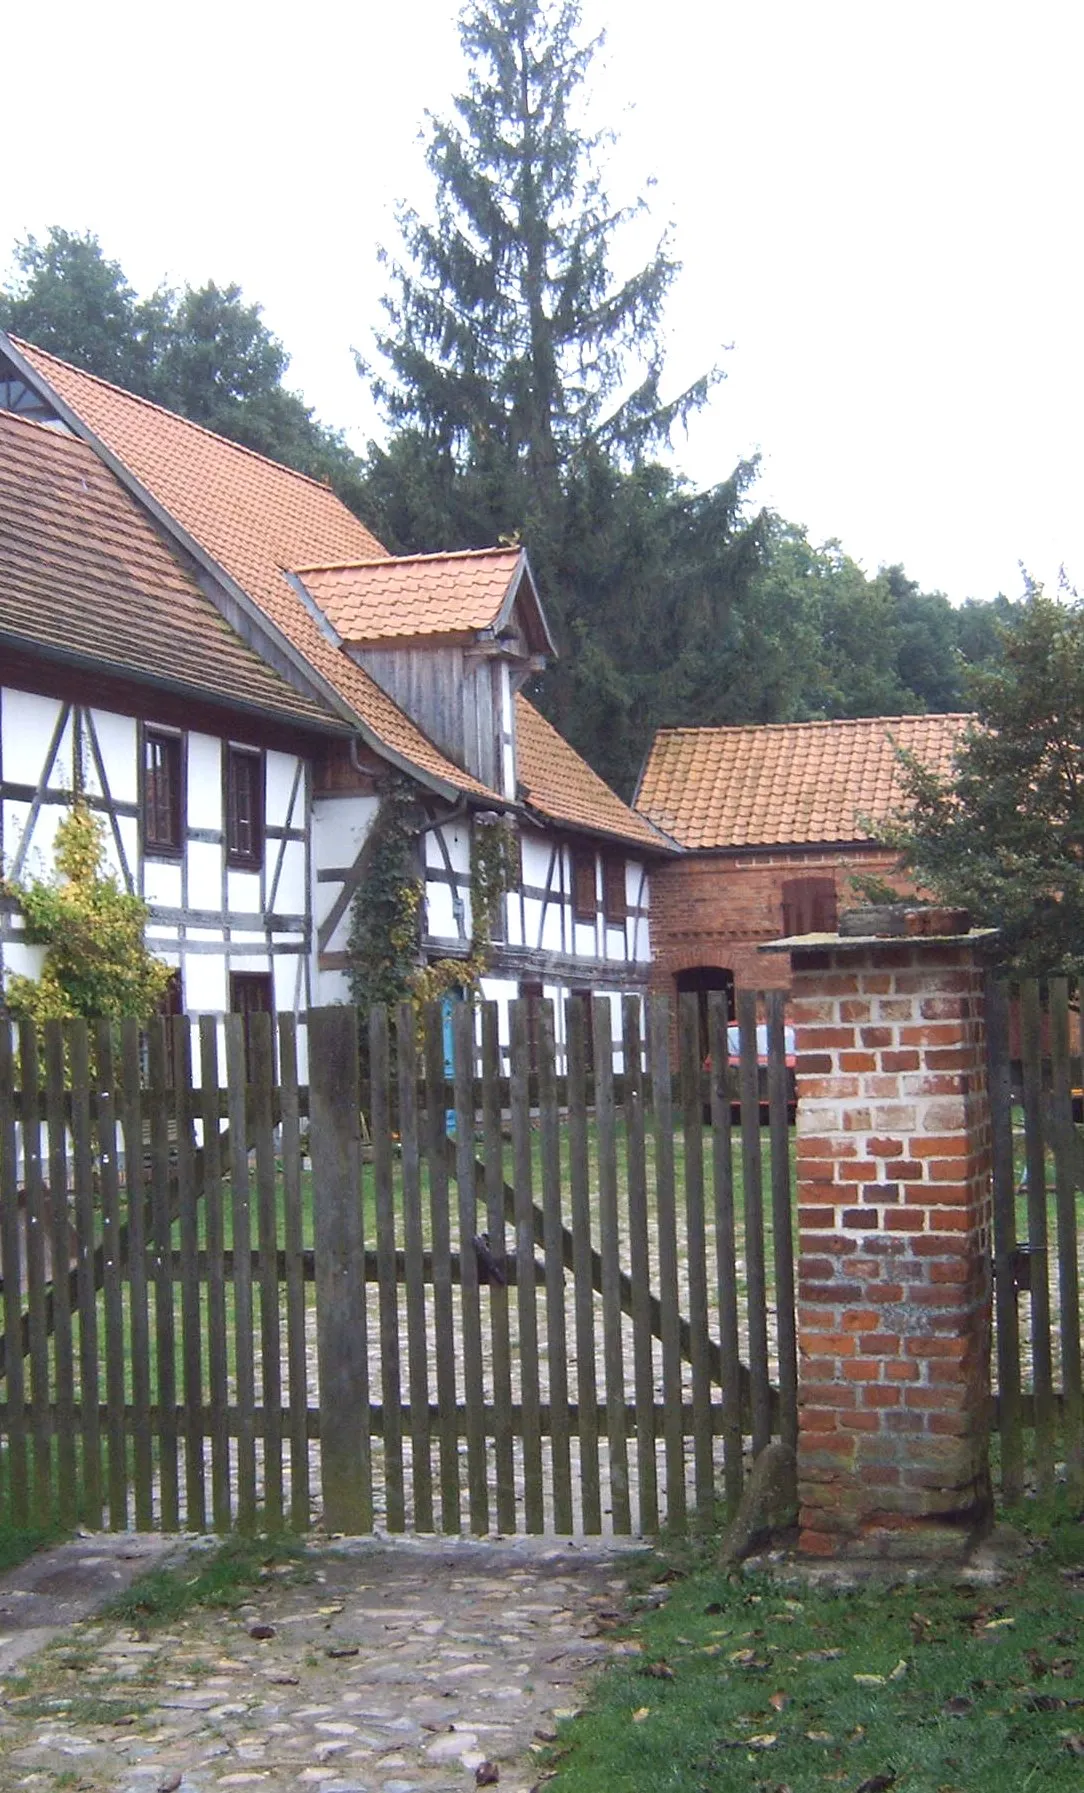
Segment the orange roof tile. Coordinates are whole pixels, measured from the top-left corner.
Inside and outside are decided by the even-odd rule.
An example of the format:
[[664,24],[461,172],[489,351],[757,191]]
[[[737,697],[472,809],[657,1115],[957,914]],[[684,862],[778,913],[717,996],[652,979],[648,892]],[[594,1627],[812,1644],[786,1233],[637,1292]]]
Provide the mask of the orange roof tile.
[[955,744],[974,719],[964,714],[889,717],[745,727],[663,729],[655,737],[636,799],[637,809],[686,848],[708,849],[863,840],[871,837],[858,818],[885,821],[900,807],[902,785],[896,747],[912,752],[924,764],[942,774],[950,771]]
[[218,702],[342,733],[350,726],[325,704],[293,687],[234,632],[136,501],[87,444],[71,435],[10,413],[0,412],[0,637],[89,663],[118,675],[135,675]]
[[285,568],[364,562],[383,556],[382,545],[327,487],[66,363],[29,344],[11,338],[16,350],[47,383],[56,397],[143,489],[254,603],[336,698],[390,753],[440,785],[500,801],[485,786],[448,760],[367,674],[329,640],[288,579]]
[[526,789],[526,804],[549,820],[619,839],[658,852],[673,851],[673,843],[622,801],[521,693],[516,698],[517,771],[520,782]]
[[294,568],[306,588],[337,632],[352,643],[407,637],[475,633],[492,627],[498,620],[525,560],[521,548],[496,548],[479,551],[374,559],[336,566]]

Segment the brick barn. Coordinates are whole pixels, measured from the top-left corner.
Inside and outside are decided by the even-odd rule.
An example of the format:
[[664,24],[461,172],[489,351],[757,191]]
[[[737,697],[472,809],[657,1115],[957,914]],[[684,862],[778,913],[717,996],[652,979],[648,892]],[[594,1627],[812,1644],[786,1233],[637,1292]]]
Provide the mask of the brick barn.
[[953,747],[972,719],[965,714],[886,717],[760,726],[660,729],[651,748],[634,805],[686,851],[657,870],[652,885],[653,986],[662,993],[786,985],[790,974],[787,956],[761,954],[759,944],[777,937],[835,930],[839,911],[858,902],[850,881],[857,874],[890,876],[896,858],[871,837],[871,827],[888,819],[901,805],[901,748],[942,774],[950,770]]

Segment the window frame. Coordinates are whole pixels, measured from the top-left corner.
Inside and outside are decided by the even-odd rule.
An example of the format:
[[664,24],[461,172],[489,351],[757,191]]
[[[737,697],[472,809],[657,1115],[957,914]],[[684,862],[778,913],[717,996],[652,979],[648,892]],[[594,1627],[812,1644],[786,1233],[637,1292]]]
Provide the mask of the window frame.
[[[231,969],[228,974],[229,1013],[241,1015],[243,1023],[246,1080],[251,1083],[250,1016],[255,1013],[267,1013],[271,1019],[272,1051],[272,1065],[276,1063],[275,1010],[274,972],[235,971]],[[261,1003],[242,1006],[238,1000],[243,991],[254,991],[258,988],[266,997],[266,1007]]]
[[[571,895],[573,921],[587,925],[596,925],[598,913],[597,856],[595,849],[574,843],[569,848]],[[589,908],[581,900],[581,879],[586,882],[588,871],[590,877],[591,899]]]
[[[184,854],[186,807],[186,737],[184,732],[145,723],[141,731],[140,772],[140,830],[144,858],[180,859]],[[171,787],[169,791],[169,816],[171,839],[162,841],[151,829],[151,818],[158,810],[157,795],[153,796],[157,774],[147,762],[151,751],[164,751],[171,763],[167,768]]]
[[615,852],[605,852],[602,859],[603,911],[607,925],[621,927],[627,923],[629,910],[627,888],[627,859]]
[[[262,870],[265,856],[265,756],[262,749],[226,742],[224,760],[224,839],[227,869],[255,872]],[[252,786],[253,812],[251,822],[254,844],[251,851],[235,846],[238,816],[235,800],[234,766],[244,762],[256,768]]]

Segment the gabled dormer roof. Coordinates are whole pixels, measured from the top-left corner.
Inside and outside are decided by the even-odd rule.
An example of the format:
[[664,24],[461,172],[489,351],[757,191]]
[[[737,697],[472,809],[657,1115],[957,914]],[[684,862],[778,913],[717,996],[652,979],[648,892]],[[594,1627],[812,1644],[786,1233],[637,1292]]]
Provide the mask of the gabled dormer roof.
[[533,656],[556,652],[524,549],[510,546],[480,550],[369,559],[350,563],[293,568],[307,591],[339,636],[354,645],[391,640],[478,637],[498,638],[517,623]]

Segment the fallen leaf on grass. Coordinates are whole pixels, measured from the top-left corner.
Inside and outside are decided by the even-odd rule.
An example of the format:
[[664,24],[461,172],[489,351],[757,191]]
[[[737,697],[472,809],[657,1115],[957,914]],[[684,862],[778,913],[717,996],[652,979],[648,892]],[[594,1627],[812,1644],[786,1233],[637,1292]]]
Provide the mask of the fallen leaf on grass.
[[815,1649],[797,1655],[795,1660],[813,1662],[829,1661],[841,1659],[844,1654],[843,1649],[838,1647]]
[[727,1659],[736,1666],[752,1672],[764,1672],[772,1666],[772,1658],[758,1656],[755,1650],[748,1648],[733,1651]]
[[1063,1742],[1065,1749],[1075,1756],[1084,1758],[1084,1734],[1076,1733],[1069,1733],[1064,1736]]
[[632,1714],[632,1721],[635,1723],[641,1723],[649,1716],[651,1708],[645,1706],[635,1710]]
[[1062,1657],[1050,1662],[1050,1673],[1057,1678],[1070,1679],[1076,1674],[1076,1662],[1074,1658]]
[[833,1742],[833,1734],[827,1731],[821,1730],[807,1730],[805,1734],[806,1739],[812,1742],[817,1743],[829,1744]]
[[789,1702],[789,1695],[783,1691],[777,1691],[770,1696],[768,1703],[776,1712],[780,1713],[785,1709]]
[[778,1739],[777,1734],[771,1733],[762,1733],[750,1737],[745,1740],[746,1747],[752,1750],[763,1751],[770,1749],[776,1746]]
[[852,1676],[856,1684],[866,1687],[879,1687],[885,1685],[885,1676],[879,1674],[863,1673],[856,1673]]
[[663,1660],[657,1662],[645,1664],[641,1671],[644,1676],[667,1681],[672,1681],[676,1679],[675,1672],[671,1666]]
[[1011,1616],[1004,1616],[986,1621],[980,1628],[987,1632],[1001,1629],[1012,1628],[1015,1624],[1015,1618]]
[[907,1675],[908,1665],[906,1659],[900,1659],[894,1668],[887,1677],[890,1682],[897,1682],[903,1679]]

